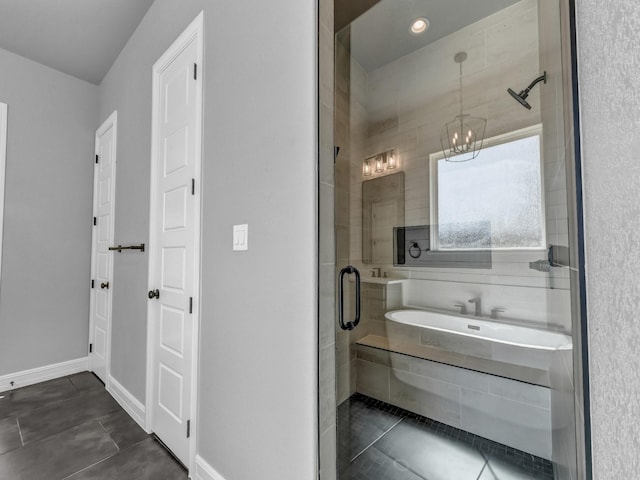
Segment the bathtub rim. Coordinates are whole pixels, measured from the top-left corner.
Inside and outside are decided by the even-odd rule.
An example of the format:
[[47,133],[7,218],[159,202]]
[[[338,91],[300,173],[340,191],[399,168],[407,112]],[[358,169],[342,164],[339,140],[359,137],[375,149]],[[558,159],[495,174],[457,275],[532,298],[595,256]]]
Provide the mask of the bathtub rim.
[[[527,322],[506,320],[502,319],[489,319],[485,317],[479,317],[471,315],[457,315],[453,312],[444,310],[407,306],[405,308],[390,310],[384,314],[385,320],[398,324],[414,326],[420,328],[458,335],[481,340],[517,347],[535,350],[540,350],[552,352],[559,351],[568,351],[573,349],[573,342],[571,337],[562,331],[554,329],[548,329],[532,326]],[[561,337],[570,343],[561,345],[557,347],[542,345],[537,345],[508,341],[490,337],[480,334],[469,333],[462,331],[401,321],[392,318],[393,314],[407,311],[432,313],[449,316],[457,319],[497,324],[519,328],[538,331],[545,334],[550,334]]]

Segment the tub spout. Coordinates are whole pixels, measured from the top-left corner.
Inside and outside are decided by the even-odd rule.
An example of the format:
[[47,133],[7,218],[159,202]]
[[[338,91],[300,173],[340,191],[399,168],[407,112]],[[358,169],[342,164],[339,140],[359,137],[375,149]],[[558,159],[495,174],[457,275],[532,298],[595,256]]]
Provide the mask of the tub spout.
[[482,314],[481,304],[481,300],[480,297],[474,297],[476,298],[469,299],[468,302],[471,303],[475,304],[475,311],[474,315],[479,318]]

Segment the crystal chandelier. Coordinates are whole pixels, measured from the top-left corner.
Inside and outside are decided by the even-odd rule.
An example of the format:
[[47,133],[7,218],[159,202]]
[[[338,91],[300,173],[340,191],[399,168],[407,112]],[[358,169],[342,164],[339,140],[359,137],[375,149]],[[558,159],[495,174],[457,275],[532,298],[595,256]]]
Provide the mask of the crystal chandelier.
[[454,57],[454,61],[460,65],[459,83],[460,97],[460,114],[456,116],[453,120],[445,124],[442,130],[440,138],[442,150],[446,161],[455,162],[463,162],[476,158],[482,147],[485,131],[486,123],[486,119],[472,116],[463,113],[462,78],[462,64],[467,58],[467,52],[458,52]]

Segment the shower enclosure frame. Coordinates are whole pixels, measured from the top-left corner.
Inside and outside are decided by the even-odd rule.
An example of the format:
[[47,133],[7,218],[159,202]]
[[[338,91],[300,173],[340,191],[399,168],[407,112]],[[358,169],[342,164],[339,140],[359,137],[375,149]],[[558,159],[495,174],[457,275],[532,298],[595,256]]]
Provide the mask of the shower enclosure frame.
[[[319,147],[318,156],[318,321],[318,479],[323,480],[336,479],[336,460],[337,438],[336,429],[335,348],[336,308],[336,283],[334,201],[335,186],[334,167],[336,152],[333,139],[334,119],[334,44],[335,38],[334,21],[344,23],[345,14],[355,18],[375,4],[378,0],[364,0],[337,15],[334,6],[340,0],[318,0],[318,130]],[[575,404],[582,408],[581,416],[576,413],[576,457],[578,478],[593,480],[592,463],[589,376],[588,329],[586,290],[582,178],[578,73],[577,68],[576,11],[575,0],[559,0],[562,23],[561,27],[564,82],[565,93],[572,95],[565,103],[565,117],[569,122],[565,129],[565,141],[572,140],[573,159],[566,161],[567,175],[567,194],[569,218],[569,235],[575,248],[571,249],[571,265],[577,289],[571,293],[573,325],[572,332],[574,344],[573,371]]]

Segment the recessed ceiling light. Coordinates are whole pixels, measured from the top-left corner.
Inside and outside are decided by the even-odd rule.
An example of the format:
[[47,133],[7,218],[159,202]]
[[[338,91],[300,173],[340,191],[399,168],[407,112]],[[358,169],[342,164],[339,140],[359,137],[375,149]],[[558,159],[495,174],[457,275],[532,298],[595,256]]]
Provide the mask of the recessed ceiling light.
[[417,35],[425,32],[429,27],[429,20],[424,17],[417,18],[411,23],[410,30],[411,33]]

